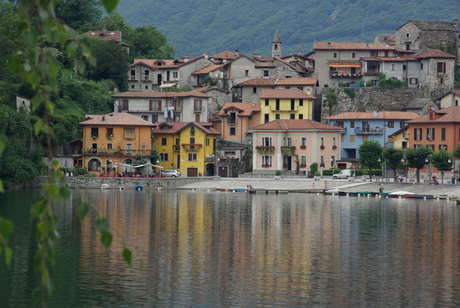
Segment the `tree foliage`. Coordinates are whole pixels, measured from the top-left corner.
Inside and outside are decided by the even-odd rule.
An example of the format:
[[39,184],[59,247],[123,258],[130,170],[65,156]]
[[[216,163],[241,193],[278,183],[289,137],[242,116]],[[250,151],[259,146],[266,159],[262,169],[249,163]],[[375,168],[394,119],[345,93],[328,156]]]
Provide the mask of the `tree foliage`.
[[372,174],[371,170],[380,167],[379,158],[381,161],[382,153],[383,149],[379,142],[375,140],[366,140],[359,146],[358,151],[359,157],[359,161],[362,166],[368,167],[369,171],[370,178],[372,181]]
[[324,100],[323,105],[328,107],[329,109],[329,116],[332,116],[332,110],[333,108],[338,106],[338,97],[335,91],[331,90],[330,90],[326,93],[326,97]]
[[438,169],[441,173],[442,178],[442,182],[443,182],[444,172],[452,169],[453,162],[453,158],[452,154],[447,151],[446,149],[442,148],[438,150],[431,153],[429,157],[429,160],[432,165]]
[[423,147],[412,148],[414,149],[410,148],[405,149],[405,151],[404,155],[406,158],[408,167],[412,168],[416,168],[416,173],[417,183],[421,182],[420,181],[420,169],[421,169],[426,165],[426,161],[431,153],[432,153],[432,151],[429,147],[421,146]]
[[88,31],[92,29],[99,23],[102,16],[102,12],[100,8],[100,4],[98,0],[61,0],[61,3],[56,4],[56,16],[72,28],[80,32],[83,31]]
[[402,149],[400,149],[392,147],[385,147],[383,151],[383,158],[385,162],[385,165],[392,170],[393,170],[393,176],[396,183],[396,169],[402,165],[401,161],[404,157],[404,153]]

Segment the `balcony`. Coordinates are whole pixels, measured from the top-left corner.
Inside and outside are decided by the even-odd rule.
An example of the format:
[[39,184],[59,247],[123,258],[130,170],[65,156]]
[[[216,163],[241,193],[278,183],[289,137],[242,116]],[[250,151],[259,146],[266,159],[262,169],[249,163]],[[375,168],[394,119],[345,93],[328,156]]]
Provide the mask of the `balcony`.
[[402,136],[405,140],[408,140],[409,138],[409,133],[403,133]]
[[204,111],[205,111],[205,110],[204,106],[194,106],[194,112],[196,113],[200,113]]
[[383,129],[378,127],[375,128],[367,127],[363,129],[356,127],[355,130],[355,134],[362,135],[383,135]]
[[137,155],[150,156],[152,151],[148,150],[144,150],[122,149],[101,149],[87,148],[83,148],[82,150],[82,154],[86,155],[103,156],[133,156]]
[[180,145],[173,145],[173,151],[176,152],[180,151]]
[[330,71],[329,73],[330,77],[342,77],[355,78],[359,78],[363,76],[364,75],[360,72],[353,73],[345,71]]
[[256,146],[255,148],[259,154],[273,154],[275,150],[275,147],[273,146]]
[[295,146],[281,146],[281,152],[283,156],[293,156],[296,148]]
[[199,151],[201,149],[202,145],[203,144],[188,144],[184,143],[180,145],[182,146],[182,148],[186,151]]
[[153,82],[150,80],[150,76],[148,75],[144,75],[142,81],[145,82]]

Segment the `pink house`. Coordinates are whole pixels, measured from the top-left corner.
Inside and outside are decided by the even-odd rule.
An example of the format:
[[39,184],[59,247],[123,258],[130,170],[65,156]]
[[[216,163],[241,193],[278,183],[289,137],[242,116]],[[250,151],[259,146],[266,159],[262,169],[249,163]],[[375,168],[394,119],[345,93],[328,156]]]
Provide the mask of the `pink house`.
[[255,103],[227,102],[218,114],[220,120],[218,124],[213,120],[214,127],[221,133],[222,140],[232,141],[246,144],[252,138],[247,138],[247,133],[250,127],[260,124],[260,102]]
[[264,174],[272,174],[275,170],[291,171],[295,171],[298,163],[300,171],[308,171],[311,164],[316,162],[320,167],[329,168],[337,168],[336,161],[340,159],[340,144],[341,128],[309,120],[301,119],[288,119],[286,120],[277,120],[267,123],[258,125],[249,129],[253,134],[253,142],[254,146],[253,155],[253,173]]

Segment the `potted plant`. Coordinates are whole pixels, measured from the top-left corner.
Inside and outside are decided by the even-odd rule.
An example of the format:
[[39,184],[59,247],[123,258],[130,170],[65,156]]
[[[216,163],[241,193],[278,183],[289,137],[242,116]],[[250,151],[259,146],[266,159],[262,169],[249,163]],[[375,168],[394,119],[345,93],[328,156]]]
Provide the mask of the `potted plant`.
[[97,140],[98,138],[98,136],[97,135],[93,135],[92,138],[93,140]]
[[318,171],[317,170],[314,174],[314,180],[320,180],[321,178],[321,173]]
[[336,150],[337,148],[336,144],[335,146],[334,144],[332,147],[333,150]]
[[301,147],[300,145],[300,149],[306,149],[306,145],[302,145]]
[[325,148],[324,144],[323,146],[322,144],[320,147],[321,150],[324,150]]

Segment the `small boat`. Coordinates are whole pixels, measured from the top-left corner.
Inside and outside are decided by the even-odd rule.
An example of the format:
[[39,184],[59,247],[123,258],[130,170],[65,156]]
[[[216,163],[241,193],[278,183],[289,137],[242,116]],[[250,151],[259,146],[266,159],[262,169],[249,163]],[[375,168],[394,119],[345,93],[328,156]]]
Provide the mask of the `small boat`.
[[107,184],[103,183],[105,184],[101,184],[101,189],[108,189],[111,187],[109,186],[111,185]]
[[136,191],[140,191],[143,190],[143,186],[141,185],[136,185],[135,188]]

